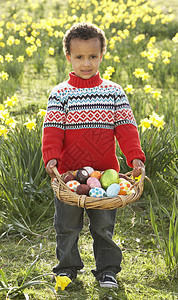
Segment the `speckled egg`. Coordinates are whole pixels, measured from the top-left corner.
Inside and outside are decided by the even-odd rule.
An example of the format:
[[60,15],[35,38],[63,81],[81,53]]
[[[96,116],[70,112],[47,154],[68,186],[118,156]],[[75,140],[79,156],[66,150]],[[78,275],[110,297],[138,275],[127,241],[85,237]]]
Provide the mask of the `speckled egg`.
[[130,190],[132,186],[130,182],[126,180],[122,180],[119,184],[120,188],[119,195],[123,195],[127,194]]
[[103,188],[97,187],[93,187],[95,188],[91,188],[89,192],[89,196],[92,197],[97,197],[101,198],[106,196],[106,192]]
[[101,172],[97,171],[95,171],[91,173],[90,176],[90,177],[94,177],[98,179],[100,179],[101,175],[102,175]]
[[88,166],[82,168],[88,171],[87,172],[89,173],[89,176],[93,171],[94,173],[94,169],[92,167]]
[[89,177],[87,180],[87,185],[91,188],[97,187],[101,188],[101,184],[99,180],[97,178],[93,177]]
[[107,189],[106,192],[107,197],[116,197],[118,194],[120,190],[120,185],[116,183],[111,184]]
[[68,181],[66,184],[70,189],[71,191],[76,192],[77,188],[80,184],[79,182],[75,180],[70,180],[72,181]]

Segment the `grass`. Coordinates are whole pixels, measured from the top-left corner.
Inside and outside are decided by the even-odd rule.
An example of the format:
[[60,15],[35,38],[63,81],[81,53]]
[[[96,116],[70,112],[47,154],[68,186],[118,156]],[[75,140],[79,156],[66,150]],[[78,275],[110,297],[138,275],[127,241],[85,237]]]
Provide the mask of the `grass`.
[[[118,275],[119,290],[115,290],[101,289],[90,271],[94,267],[94,260],[92,250],[92,239],[89,233],[88,224],[88,220],[85,214],[85,224],[80,236],[79,245],[81,256],[84,262],[85,267],[79,274],[74,284],[69,288],[64,291],[58,291],[57,299],[85,300],[94,299],[119,299],[126,300],[139,299],[147,300],[154,299],[171,300],[176,299],[178,292],[178,288],[176,282],[176,269],[169,273],[156,245],[155,236],[149,222],[148,209],[149,204],[147,199],[142,197],[139,202],[118,210],[114,239],[122,248],[123,254],[122,271]],[[32,236],[11,236],[2,238],[1,261],[2,268],[12,285],[17,281],[18,283],[22,282],[26,270],[38,254],[39,256],[37,263],[31,274],[33,277],[44,274],[50,273],[52,268],[57,262],[55,256],[55,234],[51,218],[48,231],[42,236],[33,238]],[[50,290],[40,285],[39,288],[32,287],[27,290],[31,300],[32,299],[40,300],[45,299],[56,299],[54,294]],[[43,276],[50,283],[53,275]],[[0,299],[4,299],[4,296],[0,296]],[[40,252],[40,243],[42,246]]]

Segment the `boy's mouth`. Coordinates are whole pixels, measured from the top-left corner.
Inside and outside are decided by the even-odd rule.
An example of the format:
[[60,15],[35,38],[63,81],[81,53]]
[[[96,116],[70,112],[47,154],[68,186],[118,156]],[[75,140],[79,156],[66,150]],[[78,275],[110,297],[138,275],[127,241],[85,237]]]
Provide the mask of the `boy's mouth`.
[[91,73],[92,70],[82,70],[81,72],[84,74],[88,74]]

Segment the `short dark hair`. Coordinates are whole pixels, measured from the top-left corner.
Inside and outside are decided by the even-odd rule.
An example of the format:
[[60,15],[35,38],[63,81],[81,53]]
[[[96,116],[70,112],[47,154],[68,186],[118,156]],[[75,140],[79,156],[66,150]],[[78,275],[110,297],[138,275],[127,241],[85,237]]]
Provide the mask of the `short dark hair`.
[[68,54],[70,54],[70,43],[72,39],[78,38],[84,40],[89,40],[89,39],[97,37],[100,41],[101,45],[101,53],[104,54],[105,54],[106,50],[106,39],[104,31],[92,24],[91,24],[83,22],[82,23],[78,23],[71,26],[66,32],[63,38],[63,48],[65,55]]

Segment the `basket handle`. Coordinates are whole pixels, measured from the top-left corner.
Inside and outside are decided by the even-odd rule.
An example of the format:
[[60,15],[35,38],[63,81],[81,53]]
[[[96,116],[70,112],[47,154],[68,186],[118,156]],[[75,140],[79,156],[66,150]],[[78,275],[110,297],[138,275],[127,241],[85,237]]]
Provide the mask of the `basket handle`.
[[58,171],[56,167],[52,167],[52,169],[58,180],[59,181],[61,182],[62,181],[61,176]]

